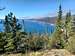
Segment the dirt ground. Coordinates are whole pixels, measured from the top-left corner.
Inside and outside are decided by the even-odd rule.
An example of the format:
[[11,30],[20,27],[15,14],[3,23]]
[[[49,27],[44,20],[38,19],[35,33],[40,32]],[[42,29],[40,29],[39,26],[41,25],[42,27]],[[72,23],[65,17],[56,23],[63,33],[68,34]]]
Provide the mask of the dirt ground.
[[0,55],[1,56],[75,56],[75,55],[72,55],[71,53],[64,49],[52,49],[50,50],[44,50],[36,52],[32,52],[24,54],[19,53],[17,54],[6,54]]

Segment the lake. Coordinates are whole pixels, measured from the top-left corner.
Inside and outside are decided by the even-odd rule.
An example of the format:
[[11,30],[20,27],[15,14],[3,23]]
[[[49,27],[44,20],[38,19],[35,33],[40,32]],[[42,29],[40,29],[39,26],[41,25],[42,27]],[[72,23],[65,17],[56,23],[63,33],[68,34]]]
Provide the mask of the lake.
[[[22,25],[22,31],[28,32],[29,34],[29,32],[36,33],[49,33],[50,34],[54,32],[55,26],[54,24],[48,23],[37,21],[31,20],[19,19],[16,21]],[[3,22],[5,20],[0,20],[0,32],[3,32],[4,31],[4,27]]]

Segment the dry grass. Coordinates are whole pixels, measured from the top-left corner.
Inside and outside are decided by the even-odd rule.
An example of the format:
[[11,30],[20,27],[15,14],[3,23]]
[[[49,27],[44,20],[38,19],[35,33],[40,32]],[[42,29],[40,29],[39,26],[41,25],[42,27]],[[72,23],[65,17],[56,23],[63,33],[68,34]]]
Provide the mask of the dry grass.
[[8,54],[0,55],[1,56],[75,56],[75,55],[72,55],[71,53],[64,49],[54,49],[50,50],[45,50],[36,52],[32,52],[25,54],[20,54],[22,53],[16,54]]
[[[71,55],[71,53],[64,49],[53,49],[49,51],[47,53],[44,53],[44,55],[43,56],[73,56],[73,55]],[[75,56],[75,55],[74,56]]]

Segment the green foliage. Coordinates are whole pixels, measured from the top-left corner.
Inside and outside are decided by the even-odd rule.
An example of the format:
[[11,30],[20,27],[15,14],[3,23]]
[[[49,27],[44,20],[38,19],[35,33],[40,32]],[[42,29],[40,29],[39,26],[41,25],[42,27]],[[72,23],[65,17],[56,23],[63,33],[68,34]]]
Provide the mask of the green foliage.
[[74,32],[75,28],[74,29],[75,24],[74,26],[75,22],[74,18],[70,20],[72,21],[71,22],[69,28],[70,26],[69,35],[68,42],[66,44],[65,49],[69,50],[70,52],[75,53],[75,30]]
[[[50,48],[55,48],[60,49],[64,48],[65,45],[64,36],[61,32],[57,31],[59,32],[56,32],[56,34],[54,33],[52,37],[50,39]],[[60,35],[59,36],[59,34],[60,34]]]
[[66,49],[72,53],[75,53],[75,35],[74,35],[69,38],[67,43],[66,44],[65,49]]
[[31,47],[32,49],[37,50],[42,49],[47,47],[48,41],[49,40],[47,36],[34,36],[30,39],[33,39],[30,41]]
[[6,33],[6,40],[5,41],[7,42],[5,46],[4,45],[5,51],[11,52],[10,51],[14,50],[14,46],[15,47],[13,43],[14,41],[12,37],[12,33]]
[[5,39],[7,38],[3,36],[5,35],[2,33],[0,33],[0,52],[4,52],[5,47],[4,49],[4,47],[6,43]]
[[8,16],[5,16],[5,20],[4,24],[5,28],[5,32],[10,32],[11,30],[9,22]]
[[71,12],[69,11],[66,15],[65,25],[63,26],[65,26],[64,31],[65,29],[65,39],[67,43],[67,39],[71,36],[69,36],[71,29],[71,20],[72,20],[71,16]]
[[27,41],[26,33],[21,32],[17,32],[16,35],[16,41],[17,51],[20,52],[25,52],[26,50],[26,48],[30,47],[28,45],[28,41],[26,44],[25,39]]
[[[15,48],[17,51],[17,44],[18,38],[16,36],[16,32],[17,32],[21,29],[21,25],[17,23],[17,20],[15,16],[13,18],[13,13],[11,11],[5,18],[5,23],[4,21],[6,35],[7,39],[6,38],[7,44],[6,48],[7,46],[6,50],[10,49],[8,50]],[[7,34],[8,32],[13,33],[11,34]],[[11,36],[10,37],[10,35],[11,35]],[[14,46],[14,47],[13,48],[13,46]]]
[[64,39],[63,30],[62,32],[63,28],[62,15],[61,4],[59,7],[58,17],[56,21],[56,27],[55,32],[54,32],[52,37],[51,38],[51,48],[64,48]]
[[21,26],[18,22],[17,24],[17,20],[15,16],[13,18],[13,13],[11,12],[6,16],[5,17],[4,25],[5,27],[5,32],[15,32],[21,29]]
[[61,30],[63,26],[62,23],[62,13],[61,6],[60,4],[59,9],[58,16],[56,22],[56,31],[57,31]]

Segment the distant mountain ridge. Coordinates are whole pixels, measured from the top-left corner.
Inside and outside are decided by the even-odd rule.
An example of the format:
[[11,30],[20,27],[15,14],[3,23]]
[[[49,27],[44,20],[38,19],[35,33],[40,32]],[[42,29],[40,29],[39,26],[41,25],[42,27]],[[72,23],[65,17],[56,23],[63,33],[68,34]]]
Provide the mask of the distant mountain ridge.
[[43,22],[48,23],[55,24],[56,20],[57,17],[41,17],[43,18],[34,19],[36,18],[30,19],[28,20],[33,20]]
[[[57,17],[43,17],[39,18],[35,18],[25,19],[22,20],[27,20],[38,21],[48,23],[55,24],[56,20]],[[0,19],[0,23],[3,23],[4,19]]]
[[[33,20],[42,22],[54,24],[56,23],[57,16],[53,16],[55,17],[45,17],[34,19],[36,18],[30,19],[28,20]],[[65,16],[62,16],[63,22],[65,20]],[[75,15],[72,15],[72,18],[75,18]]]

